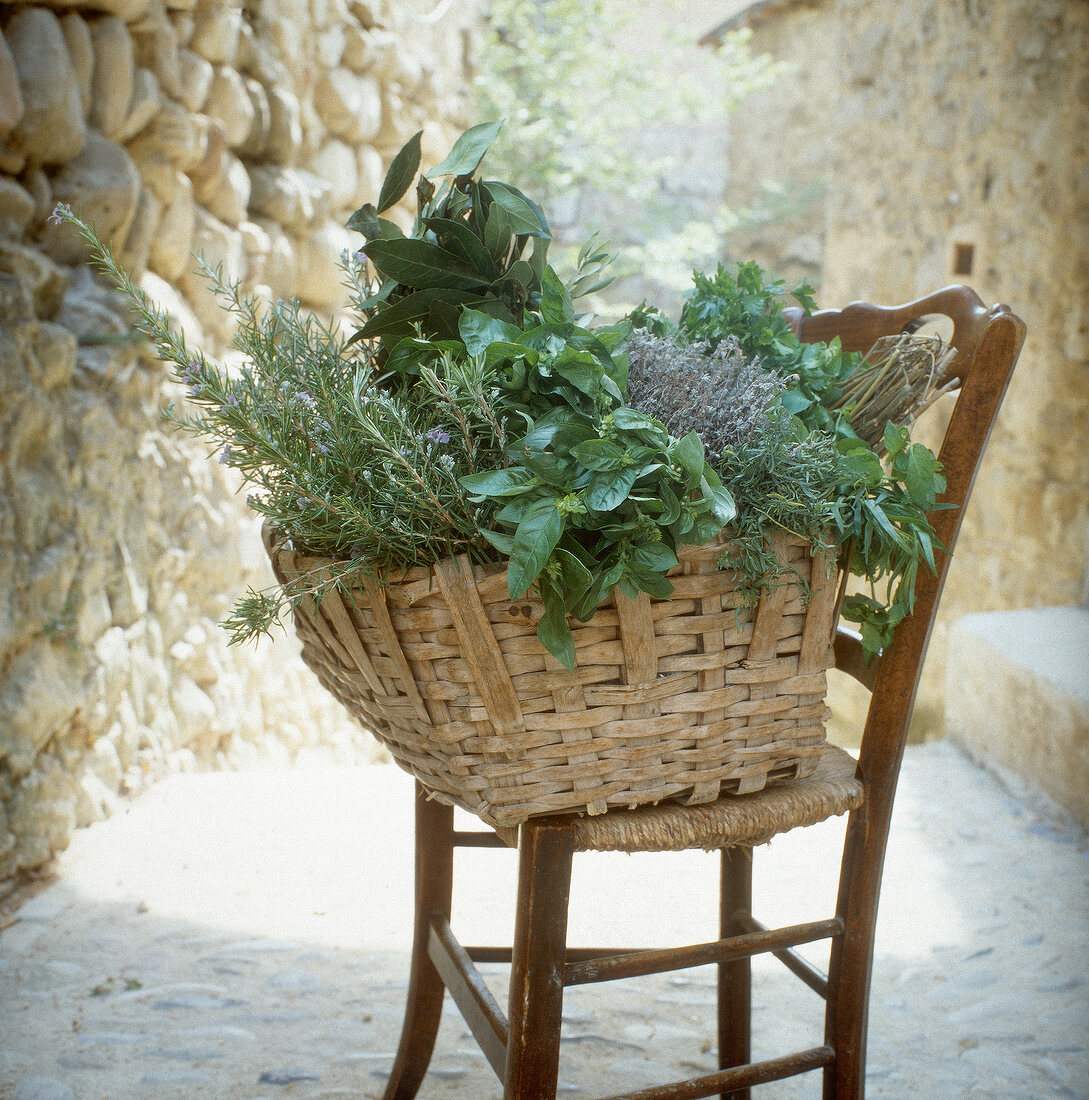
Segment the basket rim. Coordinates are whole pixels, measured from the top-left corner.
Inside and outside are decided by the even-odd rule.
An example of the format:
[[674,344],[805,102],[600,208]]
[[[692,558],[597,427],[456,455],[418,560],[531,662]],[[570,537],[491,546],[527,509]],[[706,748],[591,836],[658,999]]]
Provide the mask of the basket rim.
[[[439,559],[434,563],[410,566],[396,572],[390,571],[385,573],[371,569],[365,559],[359,559],[359,575],[376,582],[384,588],[404,587],[426,581],[431,585],[437,584],[436,568],[444,564],[469,562],[476,583],[507,575],[505,563],[487,563],[474,561],[464,552]],[[293,548],[291,537],[265,522],[262,526],[262,537],[268,556],[277,558],[282,554],[294,555],[291,572],[320,572],[323,563],[333,563],[333,556],[308,554]],[[667,577],[676,576],[686,563],[711,557],[736,539],[736,531],[728,524],[712,539],[702,544],[686,543],[676,550],[678,563],[663,574]],[[837,547],[828,543],[819,551],[814,551],[811,539],[787,530],[779,530],[774,534],[786,546],[804,546],[815,554],[834,555]],[[531,600],[537,598],[527,593],[519,600]]]

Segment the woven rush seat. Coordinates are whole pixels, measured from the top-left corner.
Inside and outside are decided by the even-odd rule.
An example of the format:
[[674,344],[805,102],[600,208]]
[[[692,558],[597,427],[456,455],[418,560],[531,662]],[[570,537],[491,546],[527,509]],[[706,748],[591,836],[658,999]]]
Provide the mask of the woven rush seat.
[[[842,749],[826,743],[816,773],[803,779],[783,781],[747,795],[729,795],[701,806],[667,803],[615,811],[599,816],[563,818],[574,823],[575,851],[680,851],[700,848],[709,851],[721,848],[748,847],[766,843],[776,835],[797,827],[809,826],[861,807],[864,795],[855,759]],[[518,828],[504,828],[496,830],[503,841],[511,847],[518,847]]]

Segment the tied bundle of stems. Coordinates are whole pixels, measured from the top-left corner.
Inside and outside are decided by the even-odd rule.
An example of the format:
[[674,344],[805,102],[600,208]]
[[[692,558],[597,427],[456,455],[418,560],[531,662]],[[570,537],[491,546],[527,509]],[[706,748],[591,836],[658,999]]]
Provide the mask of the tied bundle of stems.
[[942,396],[959,385],[957,379],[947,377],[957,351],[939,337],[905,333],[881,338],[875,343],[860,366],[841,386],[841,395],[826,402],[833,412],[843,410],[848,415],[852,429],[879,454],[885,454],[884,439],[885,426],[890,422],[906,428]]

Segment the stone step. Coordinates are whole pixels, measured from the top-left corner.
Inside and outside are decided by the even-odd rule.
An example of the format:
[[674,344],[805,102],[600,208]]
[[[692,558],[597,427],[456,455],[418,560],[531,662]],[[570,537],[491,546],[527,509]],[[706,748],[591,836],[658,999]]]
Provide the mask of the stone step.
[[949,735],[975,757],[1002,774],[1032,785],[1060,806],[1085,828],[1089,828],[1089,608],[1068,606],[977,613],[960,618],[950,630],[947,669],[946,722]]

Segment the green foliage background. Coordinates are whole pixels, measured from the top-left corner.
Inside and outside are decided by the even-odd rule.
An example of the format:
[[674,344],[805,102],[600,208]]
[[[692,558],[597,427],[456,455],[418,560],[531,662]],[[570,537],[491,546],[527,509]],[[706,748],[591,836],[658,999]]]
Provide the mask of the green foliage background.
[[[649,157],[642,135],[694,122],[716,123],[735,110],[752,91],[769,86],[783,70],[779,64],[751,50],[749,32],[730,33],[716,52],[696,45],[696,34],[683,27],[684,0],[665,0],[658,4],[633,4],[619,0],[490,0],[486,9],[488,25],[481,44],[475,90],[479,119],[505,118],[504,139],[489,153],[489,172],[497,178],[513,180],[550,211],[558,245],[572,245],[554,213],[581,196],[607,200],[594,205],[613,211],[609,224],[576,224],[569,232],[577,238],[598,230],[613,243],[619,287],[625,276],[653,265],[658,282],[679,289],[689,285],[691,270],[723,256],[723,237],[745,217],[765,215],[722,208],[709,212],[679,196],[672,183],[677,167],[668,151]],[[637,38],[647,43],[636,50],[632,44]]]

